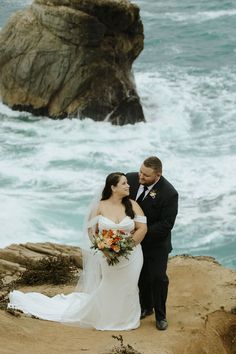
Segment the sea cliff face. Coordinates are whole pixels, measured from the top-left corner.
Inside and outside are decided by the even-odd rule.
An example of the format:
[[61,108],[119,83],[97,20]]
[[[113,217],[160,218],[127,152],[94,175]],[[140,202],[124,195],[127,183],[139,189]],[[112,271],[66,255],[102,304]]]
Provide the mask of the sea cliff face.
[[64,118],[70,116],[88,117],[97,120],[107,120],[119,125],[144,121],[144,116],[132,73],[132,64],[143,48],[144,33],[138,6],[126,0],[118,1],[104,0],[35,0],[32,5],[12,16],[0,33],[0,95],[4,103],[15,109],[29,111],[36,115],[46,115],[53,118]]
[[[137,330],[121,332],[125,343],[132,345],[138,352],[148,354],[201,354],[205,353],[216,354],[228,354],[236,352],[236,317],[235,313],[236,299],[236,271],[224,268],[211,257],[174,256],[170,260],[168,270],[170,281],[169,295],[167,307],[168,311],[169,329],[164,332],[157,331],[154,324],[154,316],[150,316],[141,321],[141,326]],[[85,352],[91,354],[111,353],[111,348],[115,344],[110,333],[62,325],[48,321],[43,321],[27,317],[21,313],[13,314],[1,309],[0,314],[1,327],[0,332],[2,347],[5,353],[12,353],[16,351],[20,354],[33,352],[39,354],[46,353],[55,354],[76,353]],[[46,243],[35,244],[29,243],[24,245],[12,245],[0,251],[0,273],[2,284],[1,302],[6,294],[6,289],[19,275],[23,271],[28,260],[37,260],[44,257],[62,255],[70,258],[79,269],[82,265],[81,250],[77,247]],[[74,290],[74,283],[56,285],[46,284],[34,286],[17,286],[23,291],[38,291],[50,296],[60,293],[69,293]]]

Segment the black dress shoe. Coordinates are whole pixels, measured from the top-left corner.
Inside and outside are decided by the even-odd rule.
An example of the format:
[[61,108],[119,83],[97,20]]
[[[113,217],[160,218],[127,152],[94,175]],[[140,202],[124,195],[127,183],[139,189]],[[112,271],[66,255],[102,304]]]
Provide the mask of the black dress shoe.
[[141,314],[140,319],[143,319],[148,316],[153,314],[154,313],[153,309],[149,310],[145,309],[141,311]]
[[159,330],[166,330],[168,326],[168,323],[166,319],[161,319],[163,320],[157,320],[156,323],[156,328]]

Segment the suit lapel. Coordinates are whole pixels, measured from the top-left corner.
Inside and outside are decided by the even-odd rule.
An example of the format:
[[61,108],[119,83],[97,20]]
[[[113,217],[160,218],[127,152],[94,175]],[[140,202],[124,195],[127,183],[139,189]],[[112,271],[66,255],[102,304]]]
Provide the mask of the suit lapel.
[[162,175],[159,179],[148,193],[144,199],[143,198],[143,202],[147,201],[150,200],[148,201],[155,199],[157,192],[158,194],[158,189],[162,183],[163,179]]

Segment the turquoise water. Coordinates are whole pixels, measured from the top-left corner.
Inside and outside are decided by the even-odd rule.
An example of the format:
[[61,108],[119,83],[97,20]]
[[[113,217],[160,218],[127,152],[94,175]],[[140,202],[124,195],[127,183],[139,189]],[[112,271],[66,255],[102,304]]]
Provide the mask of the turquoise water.
[[[236,157],[236,10],[236,2],[223,0],[203,1],[184,0],[180,2],[172,0],[158,1],[135,1],[140,7],[145,30],[145,48],[135,63],[133,69],[139,94],[141,98],[147,122],[125,127],[114,127],[107,123],[96,123],[89,119],[82,121],[76,119],[53,121],[46,118],[36,118],[27,113],[14,112],[0,102],[0,208],[0,247],[15,243],[49,241],[78,245],[81,239],[83,219],[94,192],[103,182],[106,174],[116,170],[125,171],[136,171],[145,157],[156,154],[162,159],[164,166],[164,175],[173,183],[180,193],[180,210],[173,233],[174,254],[211,255],[227,267],[236,268]],[[4,26],[9,16],[15,11],[28,5],[30,0],[0,1],[0,27]]]

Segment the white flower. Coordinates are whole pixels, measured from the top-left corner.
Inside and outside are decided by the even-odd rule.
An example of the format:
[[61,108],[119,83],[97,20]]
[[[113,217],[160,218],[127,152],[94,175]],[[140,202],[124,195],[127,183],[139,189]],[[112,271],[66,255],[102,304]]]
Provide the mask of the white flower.
[[153,199],[156,197],[157,191],[155,190],[151,190],[149,194]]

